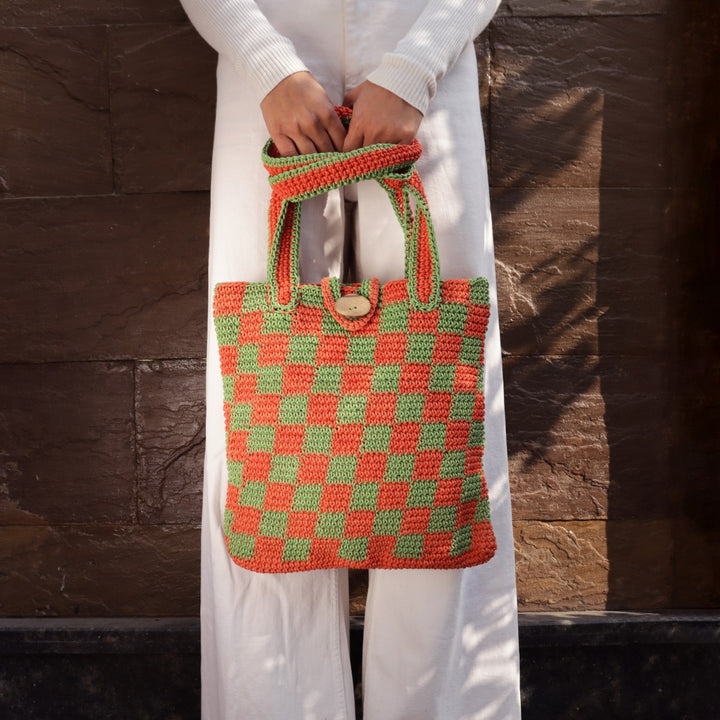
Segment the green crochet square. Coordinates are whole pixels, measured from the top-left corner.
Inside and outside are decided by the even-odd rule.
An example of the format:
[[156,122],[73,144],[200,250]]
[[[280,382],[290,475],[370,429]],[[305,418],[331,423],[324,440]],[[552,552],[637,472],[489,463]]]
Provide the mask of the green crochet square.
[[290,484],[295,484],[299,465],[299,459],[297,456],[277,455],[272,457],[269,479],[274,482]]
[[468,440],[468,447],[475,448],[484,446],[485,438],[484,423],[480,422],[473,422],[470,428],[470,432]]
[[239,488],[242,484],[243,463],[237,461],[227,460],[228,474],[228,480],[230,484]]
[[474,517],[474,522],[490,521],[490,517],[489,498],[483,498],[478,501],[475,512]]
[[361,562],[365,560],[367,556],[368,542],[368,538],[364,537],[358,538],[346,538],[341,541],[340,547],[338,553],[339,557],[347,560]]
[[301,284],[300,287],[299,298],[299,302],[303,305],[309,308],[319,308],[321,309],[325,307],[322,288],[318,285],[308,284]]
[[460,363],[472,365],[477,365],[482,355],[483,347],[482,338],[465,336],[462,340],[460,351],[458,358]]
[[228,548],[232,556],[241,559],[249,559],[253,557],[255,546],[255,536],[240,533],[228,534]]
[[339,538],[343,536],[346,517],[344,513],[334,512],[327,512],[318,515],[318,520],[315,531],[316,536],[320,538]]
[[228,508],[225,508],[223,518],[223,530],[226,536],[232,535],[232,524],[234,519],[234,515],[233,511]]
[[374,356],[376,344],[376,338],[371,336],[351,337],[349,341],[348,350],[346,357],[347,364],[368,365],[374,364]]
[[455,531],[451,545],[450,555],[454,557],[470,549],[472,536],[472,527],[469,525],[465,525]]
[[223,391],[223,398],[224,402],[232,402],[234,395],[234,375],[226,375],[222,377]]
[[364,423],[367,395],[342,395],[339,400],[337,412],[337,422],[340,424]]
[[323,313],[321,321],[321,332],[325,335],[341,335],[346,332],[329,311],[325,310]]
[[392,431],[392,427],[388,425],[370,425],[365,427],[362,441],[361,450],[366,453],[373,452],[387,452],[389,449]]
[[354,511],[361,510],[373,510],[376,508],[379,491],[380,483],[369,482],[364,483],[359,483],[354,486],[350,503],[350,509]]
[[468,310],[466,306],[456,303],[443,303],[439,309],[439,325],[444,331],[459,334],[463,334],[467,323]]
[[422,426],[418,443],[418,450],[444,450],[447,428],[446,423],[429,423]]
[[330,459],[326,481],[329,484],[353,484],[355,479],[355,473],[357,462],[357,457],[353,456],[335,456]]
[[258,529],[258,533],[263,536],[281,538],[285,537],[289,514],[284,511],[265,511],[261,517]]
[[410,308],[408,302],[402,303],[394,303],[381,309],[379,321],[379,333],[407,332]]
[[263,335],[271,334],[290,335],[292,324],[294,318],[293,314],[279,311],[270,311],[265,313],[263,318],[262,333]]
[[276,429],[271,426],[258,425],[251,428],[248,435],[247,448],[249,452],[267,452],[269,453],[273,451]]
[[430,518],[428,525],[428,531],[433,533],[446,532],[451,532],[455,529],[457,513],[457,507],[452,506],[448,507],[438,507],[433,509]]
[[252,406],[247,403],[239,403],[231,408],[229,429],[232,431],[247,429],[249,427],[252,410]]
[[311,391],[315,394],[325,393],[332,394],[339,394],[340,392],[342,373],[345,366],[339,365],[321,365],[316,368]]
[[433,349],[435,345],[436,339],[434,335],[417,333],[409,335],[407,345],[405,359],[406,362],[420,363],[428,363],[432,357]]
[[283,377],[283,368],[280,366],[268,366],[260,368],[257,374],[256,392],[259,394],[280,394],[282,391]]
[[440,478],[446,479],[464,478],[465,472],[466,450],[457,450],[448,452],[442,458],[439,474]]
[[318,484],[311,485],[298,485],[295,489],[292,502],[292,509],[296,511],[303,511],[316,512],[319,508],[324,485]]
[[483,477],[481,473],[474,473],[464,478],[462,486],[461,497],[461,502],[468,502],[480,499],[483,489]]
[[399,558],[411,558],[416,559],[421,557],[423,548],[423,542],[424,538],[422,534],[415,534],[400,536],[397,540],[394,550],[394,555]]
[[331,446],[332,442],[333,428],[328,426],[318,426],[310,425],[306,427],[303,443],[303,452],[308,453],[322,454],[326,455],[330,453]]
[[242,314],[249,312],[260,310],[267,310],[267,299],[265,289],[259,285],[254,285],[246,288],[246,290],[243,296],[242,309]]
[[489,305],[489,287],[487,279],[483,277],[480,277],[470,280],[470,302],[474,305]]
[[222,316],[215,318],[215,326],[219,346],[231,345],[235,345],[238,340],[240,324],[240,316]]
[[400,395],[397,399],[395,413],[395,418],[396,422],[421,422],[426,396],[423,394],[412,394],[410,395]]
[[373,525],[373,535],[378,536],[397,536],[400,531],[403,513],[401,509],[390,509],[386,510],[381,510],[376,513]]
[[315,361],[315,357],[319,340],[318,336],[291,335],[286,360],[287,364],[294,364],[313,365]]
[[450,412],[450,420],[471,420],[473,415],[476,401],[476,397],[474,393],[458,393],[453,397]]
[[308,403],[308,395],[289,395],[282,398],[280,404],[279,415],[280,423],[287,425],[301,425],[306,424]]
[[255,344],[248,344],[240,347],[238,354],[238,367],[247,373],[256,372],[259,370],[259,347]]
[[407,500],[406,507],[432,507],[434,504],[435,494],[437,486],[437,482],[433,480],[427,481],[418,481],[411,484],[410,491]]
[[287,562],[296,561],[305,561],[309,559],[311,547],[311,539],[301,538],[288,538],[285,542],[282,556],[282,560]]
[[408,482],[412,479],[414,466],[415,456],[411,454],[402,454],[400,455],[389,455],[387,461],[385,475],[386,479],[390,482]]
[[252,507],[261,510],[263,509],[265,496],[267,488],[266,483],[262,482],[248,481],[241,489],[239,494],[238,505],[241,506]]
[[431,369],[429,385],[429,390],[439,392],[452,390],[457,366],[448,364],[441,365],[434,365]]
[[380,365],[375,368],[373,373],[371,386],[373,391],[377,393],[397,393],[399,390],[399,382],[402,369],[401,365]]

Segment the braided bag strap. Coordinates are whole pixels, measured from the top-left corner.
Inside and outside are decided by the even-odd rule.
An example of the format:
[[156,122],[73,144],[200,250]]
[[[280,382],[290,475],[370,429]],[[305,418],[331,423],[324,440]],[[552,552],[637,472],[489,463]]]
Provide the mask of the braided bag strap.
[[[439,300],[439,269],[433,228],[423,187],[414,165],[423,151],[417,139],[408,145],[376,144],[347,153],[337,152],[318,153],[282,158],[270,139],[263,149],[263,162],[268,172],[272,191],[269,213],[268,293],[271,306],[281,309],[291,309],[296,305],[299,289],[299,230],[301,203],[308,198],[325,193],[332,189],[369,179],[376,179],[387,193],[406,237],[406,261],[405,274],[410,284],[409,289],[417,307],[428,308],[435,306]],[[337,113],[347,126],[352,114],[351,109],[338,106]]]
[[[414,170],[413,165],[421,156],[422,150],[418,141],[414,140],[410,145],[377,144],[361,148],[347,153],[339,152],[319,153],[280,158],[272,141],[268,141],[263,151],[263,162],[269,174],[269,181],[273,189],[274,202],[291,201],[297,203],[335,188],[368,179],[378,179],[394,173],[401,173],[408,169]],[[348,108],[339,107],[336,111],[346,125],[353,112]]]

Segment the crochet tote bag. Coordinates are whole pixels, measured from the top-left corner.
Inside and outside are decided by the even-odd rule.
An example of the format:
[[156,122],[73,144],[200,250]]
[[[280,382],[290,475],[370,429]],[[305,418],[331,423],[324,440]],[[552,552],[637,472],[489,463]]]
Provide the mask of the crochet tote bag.
[[[416,140],[411,146],[375,145],[348,153],[325,153],[280,159],[270,141],[262,152],[273,189],[269,214],[270,236],[267,282],[222,282],[215,287],[213,309],[223,377],[228,483],[224,527],[228,551],[238,565],[259,572],[285,572],[337,567],[372,568],[458,568],[482,563],[490,559],[496,549],[483,470],[484,420],[483,371],[484,343],[489,314],[488,285],[486,278],[441,280],[435,238],[425,193],[413,165],[422,151]],[[350,285],[328,277],[319,284],[300,284],[298,268],[299,222],[302,201],[333,188],[373,177],[386,191],[405,236],[405,277],[382,285],[374,278]]]

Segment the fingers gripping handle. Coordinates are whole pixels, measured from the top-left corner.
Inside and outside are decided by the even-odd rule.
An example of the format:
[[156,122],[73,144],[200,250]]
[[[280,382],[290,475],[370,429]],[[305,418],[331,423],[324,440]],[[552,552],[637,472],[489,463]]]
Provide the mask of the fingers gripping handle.
[[[391,201],[406,238],[406,274],[413,303],[418,308],[434,306],[439,299],[439,272],[435,240],[424,190],[413,164],[423,152],[417,140],[408,145],[376,144],[347,153],[338,152],[303,155],[285,158],[280,157],[270,139],[263,149],[263,161],[269,173],[272,190],[269,214],[268,292],[271,306],[280,309],[292,309],[296,304],[299,288],[299,231],[301,203],[308,198],[325,193],[332,189],[367,179],[376,179],[386,191]],[[347,124],[351,115],[349,108],[337,108],[339,117]]]

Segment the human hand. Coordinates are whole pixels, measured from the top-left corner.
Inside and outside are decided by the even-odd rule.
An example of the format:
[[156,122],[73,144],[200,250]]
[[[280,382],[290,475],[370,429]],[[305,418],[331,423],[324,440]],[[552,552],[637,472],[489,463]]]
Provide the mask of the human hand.
[[369,81],[366,81],[346,94],[343,104],[353,108],[353,115],[342,148],[346,152],[375,143],[387,143],[410,144],[416,136],[423,116],[421,112],[394,93]]
[[269,133],[280,154],[285,157],[303,154],[341,150],[346,136],[346,131],[324,89],[308,71],[293,73],[285,78],[268,93],[260,104],[261,110]]

